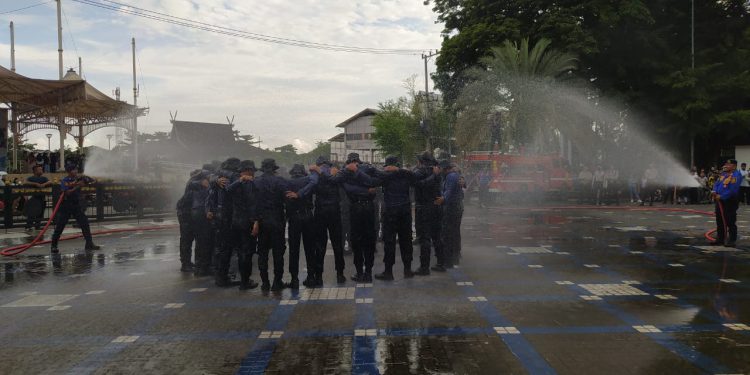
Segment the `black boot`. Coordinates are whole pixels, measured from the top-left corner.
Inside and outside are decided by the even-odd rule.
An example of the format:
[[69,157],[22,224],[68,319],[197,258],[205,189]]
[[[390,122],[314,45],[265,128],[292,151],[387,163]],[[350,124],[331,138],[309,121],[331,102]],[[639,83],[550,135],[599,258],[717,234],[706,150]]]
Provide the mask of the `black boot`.
[[426,276],[430,275],[430,269],[426,267],[421,267],[413,274],[420,276]]
[[443,265],[439,264],[432,267],[431,270],[438,272],[444,272],[448,271],[446,269]]
[[59,250],[57,241],[53,241],[51,245],[51,246],[50,250],[52,254],[59,254]]
[[279,291],[283,290],[285,286],[283,282],[281,277],[275,277],[272,285],[271,288],[272,291]]
[[374,275],[375,279],[386,281],[390,281],[394,280],[393,273],[392,275],[392,270],[388,268],[387,268],[380,274]]
[[362,282],[367,283],[372,283],[373,281],[372,271],[370,270],[366,270],[363,276]]
[[412,278],[414,277],[414,273],[411,268],[411,265],[409,264],[405,264],[404,267],[404,278],[407,279]]
[[248,280],[242,280],[240,283],[239,289],[242,290],[246,290],[253,289],[257,287],[258,287],[258,283],[257,283],[251,279],[246,279]]
[[96,250],[100,250],[101,248],[101,246],[96,245],[92,242],[87,242],[85,246],[85,250],[90,251]]
[[310,274],[308,274],[308,275],[304,281],[302,283],[305,287],[310,288],[315,288],[316,286],[316,279],[314,275]]
[[285,284],[285,287],[295,290],[299,289],[299,281],[297,276],[292,276],[292,278],[290,282]]
[[180,271],[183,272],[193,272],[194,270],[192,264],[188,263],[183,263],[181,266]]
[[270,290],[270,286],[268,274],[269,273],[261,271],[261,282],[262,280],[261,288],[263,291],[267,291]]
[[322,273],[317,273],[315,279],[315,286],[318,287],[323,287],[324,285],[322,275]]
[[357,273],[351,276],[351,280],[357,282],[365,282],[364,279],[364,274],[360,272],[357,272]]
[[343,271],[338,271],[337,274],[337,283],[340,284],[344,284],[346,283],[346,279],[343,273]]

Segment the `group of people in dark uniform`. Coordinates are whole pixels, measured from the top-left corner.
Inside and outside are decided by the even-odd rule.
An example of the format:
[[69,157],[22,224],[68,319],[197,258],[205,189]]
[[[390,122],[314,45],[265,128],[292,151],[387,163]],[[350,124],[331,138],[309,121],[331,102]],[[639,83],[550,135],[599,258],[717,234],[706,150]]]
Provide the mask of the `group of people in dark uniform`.
[[[202,169],[193,171],[177,206],[180,229],[180,256],[183,272],[193,272],[199,276],[214,276],[216,285],[223,288],[238,284],[229,278],[230,263],[233,253],[237,254],[240,290],[251,289],[259,285],[251,279],[253,254],[257,253],[261,287],[264,291],[299,288],[299,258],[302,245],[307,266],[307,278],[301,283],[309,288],[322,287],[325,255],[329,240],[333,250],[337,284],[346,284],[342,220],[349,220],[351,248],[354,259],[353,281],[367,283],[374,279],[393,280],[396,246],[400,249],[404,278],[411,278],[415,275],[429,275],[431,271],[444,272],[459,262],[461,248],[460,227],[463,210],[463,191],[459,182],[459,171],[447,160],[437,161],[428,151],[418,155],[418,166],[412,170],[403,169],[397,156],[388,156],[382,169],[363,163],[355,152],[350,154],[341,170],[322,155],[309,168],[296,163],[289,172],[290,178],[279,177],[275,159],[264,159],[258,171],[253,161],[230,158],[219,165],[204,165]],[[384,270],[373,276],[374,260],[378,235],[376,227],[376,194],[382,188],[382,232],[384,244]],[[412,207],[412,190],[415,203],[416,230],[420,248],[419,265],[413,270]],[[287,239],[289,251],[288,271],[291,277],[289,283],[283,281]],[[342,189],[349,204],[349,218],[342,218]],[[273,258],[273,275],[269,274],[269,257]],[[191,261],[195,241],[195,264]],[[437,262],[431,267],[433,255]]]

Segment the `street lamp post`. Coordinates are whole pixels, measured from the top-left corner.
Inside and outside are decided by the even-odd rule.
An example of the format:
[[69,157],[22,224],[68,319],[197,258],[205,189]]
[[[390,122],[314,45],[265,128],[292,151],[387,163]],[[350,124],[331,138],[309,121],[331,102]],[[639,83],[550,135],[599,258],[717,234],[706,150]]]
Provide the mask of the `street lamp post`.
[[106,136],[108,140],[108,150],[112,151],[111,150],[111,140],[113,136],[112,134],[109,134]]
[[47,133],[46,136],[48,139],[48,152],[51,152],[51,142],[50,144],[52,135],[53,134]]

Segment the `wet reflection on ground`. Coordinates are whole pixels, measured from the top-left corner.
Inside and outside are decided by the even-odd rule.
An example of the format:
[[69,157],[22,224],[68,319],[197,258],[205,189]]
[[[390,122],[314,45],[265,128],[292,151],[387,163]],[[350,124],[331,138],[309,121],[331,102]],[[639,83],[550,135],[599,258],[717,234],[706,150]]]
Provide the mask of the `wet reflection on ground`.
[[[65,243],[60,255],[50,256],[45,248],[35,248],[23,257],[0,259],[0,317],[5,323],[0,329],[0,360],[8,373],[68,372],[73,373],[270,373],[493,374],[516,373],[748,373],[750,364],[750,250],[707,246],[702,234],[712,226],[710,216],[619,209],[571,210],[513,208],[481,210],[468,206],[464,220],[461,267],[428,277],[402,279],[399,259],[395,268],[397,279],[389,283],[335,285],[332,256],[326,257],[325,289],[269,293],[215,288],[211,279],[178,272],[177,231],[135,233],[100,237],[104,251],[85,252],[79,242]],[[740,233],[747,233],[748,226],[740,214]],[[3,244],[19,243],[20,238],[9,238]],[[302,256],[300,277],[306,273]],[[351,269],[352,258],[348,254],[346,266]],[[383,266],[377,258],[376,272]]]

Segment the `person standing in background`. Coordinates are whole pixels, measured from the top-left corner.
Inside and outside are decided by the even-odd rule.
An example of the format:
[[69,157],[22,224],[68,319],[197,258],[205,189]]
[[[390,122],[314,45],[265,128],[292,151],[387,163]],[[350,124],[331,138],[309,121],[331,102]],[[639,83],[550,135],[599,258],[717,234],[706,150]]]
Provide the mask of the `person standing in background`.
[[747,180],[748,172],[747,168],[747,164],[743,162],[739,171],[742,176],[742,181],[740,187],[740,202],[750,206],[750,181]]

